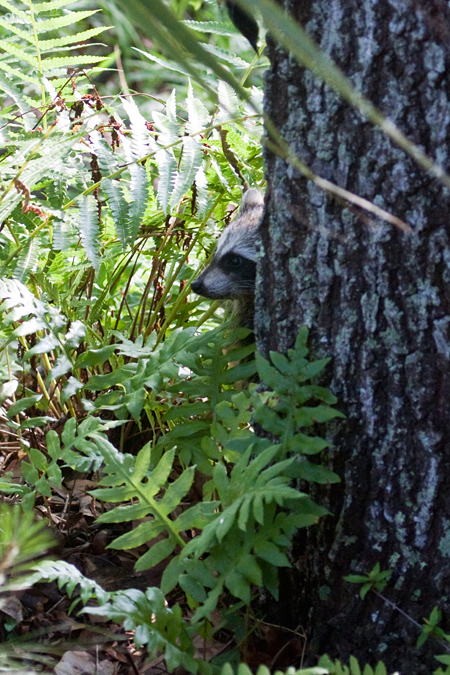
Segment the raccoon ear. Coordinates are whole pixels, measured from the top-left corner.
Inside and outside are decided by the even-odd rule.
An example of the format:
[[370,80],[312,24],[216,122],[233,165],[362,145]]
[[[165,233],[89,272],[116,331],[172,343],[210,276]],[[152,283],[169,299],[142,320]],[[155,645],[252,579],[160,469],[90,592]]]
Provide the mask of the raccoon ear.
[[253,208],[263,206],[264,202],[264,195],[258,190],[254,188],[251,188],[244,193],[240,206],[240,212],[243,212]]

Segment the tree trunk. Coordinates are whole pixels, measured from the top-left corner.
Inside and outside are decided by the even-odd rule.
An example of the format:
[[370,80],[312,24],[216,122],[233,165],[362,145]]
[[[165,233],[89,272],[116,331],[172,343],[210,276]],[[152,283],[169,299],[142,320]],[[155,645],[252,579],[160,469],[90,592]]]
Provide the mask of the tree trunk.
[[[301,623],[309,636],[310,663],[315,654],[327,653],[345,660],[351,653],[363,662],[384,661],[387,667],[408,675],[427,673],[438,665],[432,655],[445,650],[431,638],[421,650],[414,647],[420,631],[401,611],[420,624],[436,605],[444,612],[443,627],[449,630],[450,554],[450,257],[449,192],[329,88],[276,45],[269,46],[270,67],[266,80],[266,111],[300,158],[317,174],[369,200],[407,222],[413,230],[409,235],[386,223],[369,224],[305,179],[283,160],[267,151],[267,206],[262,229],[263,256],[259,266],[256,302],[256,330],[258,347],[266,356],[270,350],[284,351],[292,346],[301,323],[310,326],[310,347],[314,357],[332,356],[324,382],[337,396],[346,420],[328,428],[333,447],[324,461],[343,479],[337,486],[313,487],[315,498],[333,513],[308,533],[304,551],[296,553],[294,565],[297,596],[291,608],[297,625]],[[377,0],[284,0],[285,6],[368,99],[372,100],[408,137],[448,170],[450,121],[450,13],[444,0]],[[393,573],[383,593],[397,608],[372,591],[361,601],[358,587],[343,580],[343,575],[368,573],[376,563]]]

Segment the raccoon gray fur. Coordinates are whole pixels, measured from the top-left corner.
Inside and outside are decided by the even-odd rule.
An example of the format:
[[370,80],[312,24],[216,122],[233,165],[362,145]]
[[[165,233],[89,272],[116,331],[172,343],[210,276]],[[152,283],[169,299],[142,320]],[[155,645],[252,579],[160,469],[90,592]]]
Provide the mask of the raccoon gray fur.
[[256,264],[258,253],[258,227],[263,211],[264,197],[257,189],[249,189],[243,196],[237,217],[228,225],[220,236],[212,262],[191,284],[191,288],[195,293],[211,299],[231,299],[236,301],[235,312],[238,316],[238,321],[241,326],[253,328],[255,280],[256,274]]

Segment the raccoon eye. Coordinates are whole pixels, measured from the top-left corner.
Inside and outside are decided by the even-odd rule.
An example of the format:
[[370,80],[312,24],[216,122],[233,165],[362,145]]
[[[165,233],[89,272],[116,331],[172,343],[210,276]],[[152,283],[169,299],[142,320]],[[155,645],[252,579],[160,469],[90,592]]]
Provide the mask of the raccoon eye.
[[243,260],[244,259],[240,256],[238,255],[234,255],[229,259],[229,263],[231,267],[237,267],[241,265]]

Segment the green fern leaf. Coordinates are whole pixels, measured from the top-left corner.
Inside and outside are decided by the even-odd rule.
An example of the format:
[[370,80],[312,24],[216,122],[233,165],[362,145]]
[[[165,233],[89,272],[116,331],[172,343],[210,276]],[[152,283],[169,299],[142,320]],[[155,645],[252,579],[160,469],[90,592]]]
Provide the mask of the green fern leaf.
[[11,43],[5,42],[4,40],[0,40],[0,48],[6,52],[12,55],[21,60],[23,60],[30,64],[37,71],[39,66],[37,58],[28,53],[26,50]]
[[99,222],[98,204],[92,195],[81,195],[77,200],[79,207],[79,230],[83,247],[88,258],[97,272],[99,268],[98,247]]
[[218,86],[218,92],[219,112],[217,118],[218,122],[224,122],[238,115],[240,112],[239,100],[231,86],[221,80]]
[[38,247],[34,239],[30,239],[25,247],[22,249],[14,271],[14,279],[21,282],[25,280],[29,272],[36,269],[39,252]]
[[5,198],[1,200],[0,211],[0,226],[4,223],[6,219],[12,212],[21,201],[23,199],[23,195],[15,191],[8,193]]
[[60,589],[65,587],[70,598],[76,586],[80,585],[80,595],[85,605],[92,598],[96,598],[100,604],[104,603],[110,598],[110,594],[107,592],[93,580],[83,576],[81,572],[75,567],[69,563],[60,560],[56,561],[44,560],[33,567],[34,573],[27,579],[30,585],[43,581],[57,581]]
[[196,174],[202,163],[203,159],[203,153],[201,144],[190,136],[185,136],[183,139],[183,152],[179,169],[172,194],[170,200],[172,207],[176,205],[192,184],[194,182]]
[[166,102],[166,108],[165,115],[155,110],[153,113],[153,119],[155,127],[159,134],[159,141],[162,146],[174,143],[182,133],[180,125],[176,117],[176,91],[173,89]]
[[101,56],[97,57],[85,55],[79,55],[75,56],[71,56],[48,58],[41,62],[44,71],[57,68],[63,68],[80,65],[89,65],[103,61],[105,57]]
[[147,58],[153,62],[158,64],[165,70],[172,71],[180,74],[188,78],[190,74],[188,70],[183,68],[179,64],[175,65],[174,64],[154,55],[134,47],[133,50],[137,51]]
[[129,101],[122,97],[121,102],[130,120],[131,136],[131,145],[124,145],[125,152],[128,153],[127,161],[132,161],[141,160],[149,154],[150,150],[150,138],[145,119],[140,112],[138,108],[133,100]]
[[127,230],[132,243],[136,238],[147,206],[148,198],[148,177],[144,168],[138,164],[134,164],[130,166],[131,181],[130,184],[130,190],[131,202],[128,209]]
[[[46,50],[69,45],[73,45],[78,46],[78,44],[87,40],[105,31],[113,28],[113,26],[101,26],[103,27],[92,28],[76,34],[47,40],[39,40],[39,46],[43,54]],[[73,0],[69,1],[73,3]]]
[[10,21],[3,20],[0,16],[0,25],[4,28],[10,33],[12,33],[16,35],[26,42],[34,43],[34,39],[32,35],[20,29],[16,26]]
[[191,82],[189,82],[188,94],[187,97],[186,102],[188,113],[188,121],[186,125],[186,131],[189,133],[197,133],[203,130],[210,122],[210,115],[207,109],[201,101],[195,98]]
[[25,12],[20,10],[6,0],[0,0],[0,6],[2,6],[14,15],[19,17],[26,23],[24,24],[28,24],[30,19],[29,15]]
[[200,167],[195,177],[195,184],[197,192],[197,216],[199,219],[203,219],[210,205],[210,202],[208,196],[208,184],[206,175],[203,166]]
[[45,11],[43,12],[53,11],[61,8],[73,3],[73,0],[50,0],[46,2],[37,3],[33,2],[33,11],[38,12]]
[[24,123],[25,130],[29,131],[33,128],[35,120],[34,114],[31,114],[31,109],[26,102],[17,88],[4,77],[0,76],[0,89],[13,99],[21,112]]
[[172,150],[161,150],[156,153],[155,158],[159,171],[159,181],[157,193],[158,200],[165,215],[168,213],[168,206],[172,189],[177,176],[177,169],[175,157]]
[[130,164],[129,170],[131,178],[129,190],[130,190],[131,201],[128,211],[127,229],[131,241],[135,240],[144,214],[147,206],[148,196],[148,177],[144,168],[135,162],[149,154],[150,150],[150,139],[145,120],[139,111],[134,101],[128,101],[122,98],[122,104],[126,111],[130,119],[131,133],[131,139],[124,136],[122,140],[122,144],[126,155],[127,160]]
[[[114,224],[117,235],[124,250],[129,240],[129,233],[126,220],[127,216],[128,206],[124,198],[121,186],[119,181],[103,178],[101,185],[108,197],[108,203],[114,218]],[[116,156],[98,131],[94,130],[89,136],[91,145],[96,156],[97,156],[100,168],[103,174],[107,175],[114,172],[117,168],[118,164]]]
[[249,68],[249,63],[232,53],[228,51],[206,43],[203,43],[204,49],[218,58],[232,65],[236,68],[244,69]]
[[225,36],[240,35],[239,31],[231,24],[214,21],[198,21],[187,20],[183,21],[184,25],[193,30],[203,33],[211,33],[220,35]]
[[23,81],[38,87],[42,86],[40,80],[36,77],[30,76],[29,74],[23,73],[20,69],[11,67],[6,63],[0,60],[0,69],[12,75],[16,78],[20,79]]
[[27,147],[27,151],[25,158],[29,163],[27,169],[21,174],[21,179],[26,185],[34,187],[46,174],[49,169],[54,166],[58,166],[78,141],[84,135],[84,131],[69,137],[62,137],[59,133],[55,132],[47,141],[44,146],[46,154],[31,161],[29,159],[35,147],[39,142],[34,141]]
[[[146,477],[142,470],[144,466],[148,467],[150,460],[150,446],[146,446],[140,451],[133,467],[133,457],[118,452],[111,443],[101,436],[92,433],[91,437],[104,457],[104,477],[100,482],[100,487],[91,493],[97,497],[108,502],[120,502],[119,506],[100,516],[100,522],[121,522],[125,517],[130,520],[136,517],[153,516],[153,520],[142,523],[135,529],[123,535],[112,544],[113,548],[123,549],[130,548],[159,536],[162,532],[166,532],[173,545],[165,544],[158,549],[158,556],[165,551],[168,556],[177,544],[183,547],[184,543],[180,536],[177,521],[170,520],[169,515],[179,504],[190,488],[194,475],[194,468],[185,472],[175,481],[167,487],[162,499],[155,499],[165,486],[170,473],[174,459],[174,450],[165,453],[156,466]],[[140,570],[152,562],[150,554],[144,563],[140,562]],[[123,502],[138,498],[140,504],[123,505]]]
[[[36,29],[38,34],[51,30],[56,30],[73,24],[97,13],[100,10],[88,10],[84,11],[77,11],[57,17],[53,17],[49,19],[41,20],[36,23]],[[27,24],[29,21],[31,17],[27,16]]]

